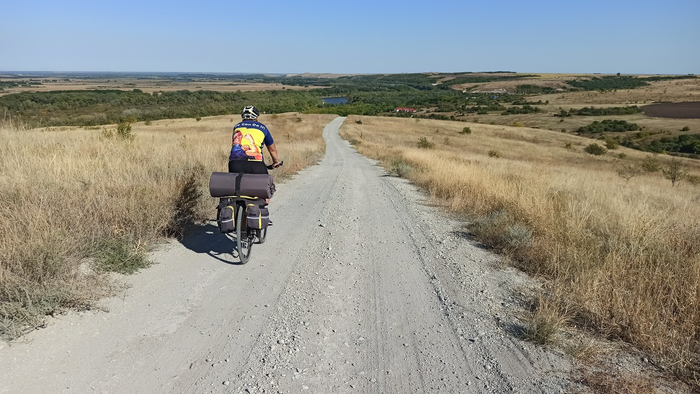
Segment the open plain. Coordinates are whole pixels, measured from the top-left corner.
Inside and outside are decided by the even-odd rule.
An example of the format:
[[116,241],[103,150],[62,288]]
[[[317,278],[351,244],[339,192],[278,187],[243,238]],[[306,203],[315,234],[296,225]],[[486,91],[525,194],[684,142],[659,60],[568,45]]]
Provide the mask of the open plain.
[[73,90],[83,91],[88,90],[129,90],[138,89],[146,93],[186,90],[196,91],[201,90],[206,90],[224,92],[286,90],[307,90],[311,87],[283,85],[279,83],[268,83],[257,80],[243,81],[218,80],[214,78],[192,77],[187,78],[151,77],[126,77],[117,75],[110,77],[85,76],[81,77],[46,77],[48,76],[19,78],[0,74],[0,82],[20,82],[27,85],[6,88],[0,91],[0,96],[20,92],[43,92]]

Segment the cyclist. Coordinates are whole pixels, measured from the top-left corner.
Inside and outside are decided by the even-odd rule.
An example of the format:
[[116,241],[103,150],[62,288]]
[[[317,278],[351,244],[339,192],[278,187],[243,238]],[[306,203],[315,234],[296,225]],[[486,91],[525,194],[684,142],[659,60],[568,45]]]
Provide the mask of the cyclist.
[[277,168],[280,164],[276,147],[275,147],[273,138],[268,129],[265,125],[258,121],[259,111],[255,106],[245,106],[241,113],[242,121],[235,125],[233,131],[233,144],[229,159],[229,172],[236,173],[261,174],[268,174],[267,168],[265,164],[262,152],[263,146],[266,146],[272,159],[272,168]]

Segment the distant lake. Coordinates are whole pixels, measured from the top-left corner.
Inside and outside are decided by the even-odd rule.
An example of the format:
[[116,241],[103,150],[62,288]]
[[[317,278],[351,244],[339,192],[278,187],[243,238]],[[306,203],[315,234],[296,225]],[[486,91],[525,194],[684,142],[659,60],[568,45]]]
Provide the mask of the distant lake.
[[321,98],[321,99],[325,104],[336,105],[347,104],[348,102],[347,98],[343,97],[330,97],[328,98]]

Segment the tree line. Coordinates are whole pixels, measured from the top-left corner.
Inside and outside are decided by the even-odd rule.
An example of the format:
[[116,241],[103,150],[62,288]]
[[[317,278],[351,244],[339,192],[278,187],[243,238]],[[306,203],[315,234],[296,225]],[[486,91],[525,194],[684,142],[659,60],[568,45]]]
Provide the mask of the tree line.
[[685,134],[672,137],[665,137],[653,140],[647,143],[642,143],[632,138],[626,138],[621,141],[621,145],[634,149],[656,153],[678,153],[686,155],[693,158],[700,158],[700,134]]
[[622,132],[639,130],[639,126],[634,123],[629,123],[623,120],[606,120],[600,121],[593,121],[590,125],[581,127],[577,130],[580,133],[591,133],[614,132]]
[[627,115],[640,113],[643,111],[637,106],[628,106],[624,107],[610,107],[606,108],[586,107],[579,109],[571,109],[568,111],[568,115],[591,116],[604,116]]
[[641,78],[634,76],[623,76],[619,75],[613,76],[594,77],[590,79],[585,79],[569,80],[565,82],[574,88],[574,90],[581,90],[590,91],[597,90],[602,91],[624,89],[633,89],[651,85],[648,82],[669,80],[688,79],[693,79],[697,77],[691,74],[680,76],[654,76]]
[[[400,78],[395,80],[368,77],[364,83],[339,83],[335,86],[304,91],[292,90],[279,90],[244,92],[191,91],[187,90],[149,93],[136,89],[130,91],[108,90],[25,92],[0,96],[0,111],[32,126],[91,126],[118,123],[130,118],[140,121],[174,118],[189,118],[238,113],[243,106],[253,103],[264,113],[296,112],[370,115],[387,113],[398,107],[412,107],[417,109],[436,108],[438,112],[454,112],[461,113],[506,110],[502,103],[522,102],[522,97],[517,95],[472,94],[468,96],[457,90],[433,85],[416,87],[399,83]],[[347,97],[348,105],[333,106],[324,104],[320,97]]]

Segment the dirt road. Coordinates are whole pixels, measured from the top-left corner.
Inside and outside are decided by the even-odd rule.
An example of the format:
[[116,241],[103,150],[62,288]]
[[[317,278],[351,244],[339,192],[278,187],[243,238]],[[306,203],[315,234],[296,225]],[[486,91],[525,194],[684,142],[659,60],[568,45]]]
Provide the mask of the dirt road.
[[172,241],[152,256],[159,263],[138,275],[125,278],[131,287],[103,303],[109,312],[74,313],[52,319],[45,329],[39,330],[12,344],[0,344],[0,393],[157,393],[253,392],[314,393],[444,393],[561,392],[566,388],[569,365],[562,357],[516,339],[510,332],[517,330],[516,303],[513,290],[528,284],[528,278],[498,263],[498,258],[480,248],[462,232],[462,226],[424,203],[425,197],[404,180],[389,175],[356,152],[337,135],[344,118],[337,118],[324,129],[328,150],[323,161],[280,187],[270,208],[274,224],[264,245],[256,245],[249,264],[238,266],[227,252],[231,243],[210,223],[183,242]]

